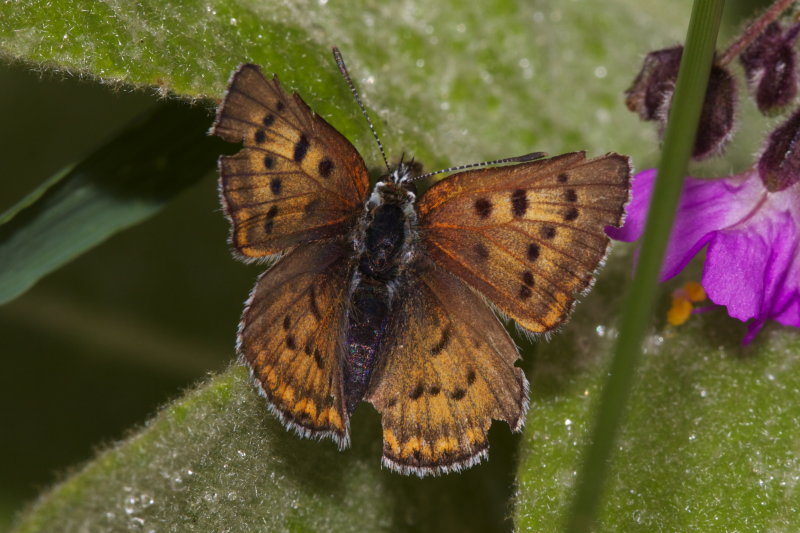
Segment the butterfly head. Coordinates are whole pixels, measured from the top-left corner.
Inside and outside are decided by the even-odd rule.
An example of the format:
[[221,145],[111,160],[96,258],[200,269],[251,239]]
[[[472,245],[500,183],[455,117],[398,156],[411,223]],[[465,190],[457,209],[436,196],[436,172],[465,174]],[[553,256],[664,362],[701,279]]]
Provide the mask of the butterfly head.
[[415,181],[421,172],[422,168],[421,164],[413,160],[407,162],[402,159],[397,166],[387,174],[381,177],[376,184],[372,194],[367,204],[367,211],[380,204],[390,203],[402,206],[404,205],[413,206],[416,200],[417,190]]
[[412,159],[406,162],[402,157],[397,166],[379,181],[390,183],[406,191],[416,195],[417,189],[415,184],[422,172],[422,164]]

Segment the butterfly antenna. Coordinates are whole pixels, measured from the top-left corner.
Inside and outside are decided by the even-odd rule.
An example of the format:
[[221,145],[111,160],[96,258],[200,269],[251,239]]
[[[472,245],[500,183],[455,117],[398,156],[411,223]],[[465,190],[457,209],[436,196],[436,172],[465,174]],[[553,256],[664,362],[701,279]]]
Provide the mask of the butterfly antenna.
[[385,163],[387,170],[391,171],[390,167],[381,142],[366,110],[363,104],[359,94],[352,81],[347,69],[340,51],[337,47],[333,47],[333,54],[336,62],[341,73],[345,79],[367,122],[377,143]]
[[462,165],[435,171],[413,178],[413,182],[439,174],[463,170],[471,168],[488,166],[508,163],[525,162],[539,159],[546,156],[547,154],[543,152],[535,152],[515,157]]

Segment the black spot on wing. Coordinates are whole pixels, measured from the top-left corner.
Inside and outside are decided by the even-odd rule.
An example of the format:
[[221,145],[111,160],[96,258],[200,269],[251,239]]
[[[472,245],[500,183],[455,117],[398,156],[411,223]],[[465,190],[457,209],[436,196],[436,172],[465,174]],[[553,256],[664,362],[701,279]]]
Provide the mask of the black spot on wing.
[[520,299],[527,299],[531,297],[532,293],[531,288],[526,285],[521,285],[518,294]]
[[278,212],[278,207],[274,205],[267,212],[265,221],[264,226],[266,233],[270,233],[273,229],[274,225],[274,219]]
[[446,348],[450,341],[450,329],[448,325],[441,332],[441,336],[439,340],[430,350],[431,355],[435,356],[442,352]]
[[332,160],[325,156],[318,164],[318,171],[320,176],[324,178],[328,178],[331,174],[334,168],[334,164]]
[[540,254],[540,250],[539,245],[535,243],[531,243],[528,247],[527,252],[527,256],[530,261],[534,261],[538,258]]
[[416,387],[411,392],[409,395],[409,399],[415,400],[422,396],[422,395],[424,391],[424,386],[420,383],[418,383]]
[[524,284],[531,287],[534,285],[534,279],[531,271],[524,271],[522,275],[522,279]]
[[303,133],[300,138],[297,142],[294,147],[293,160],[298,163],[302,162],[306,155],[310,146],[310,143],[306,135]]
[[545,225],[540,228],[540,235],[544,238],[549,240],[554,238],[556,234],[556,227]]
[[514,216],[518,218],[524,216],[527,211],[529,204],[526,191],[523,189],[517,189],[512,193],[511,198],[511,209]]
[[478,259],[484,261],[489,258],[489,251],[484,244],[478,242],[473,246],[473,250]]
[[457,401],[462,399],[464,398],[466,394],[466,390],[461,388],[457,388],[449,395],[452,399]]
[[309,288],[309,304],[311,312],[314,317],[317,321],[321,320],[321,314],[317,303],[315,289],[313,285]]
[[480,218],[485,219],[489,217],[491,213],[492,209],[492,203],[488,199],[484,198],[480,198],[475,201],[474,207],[477,214]]

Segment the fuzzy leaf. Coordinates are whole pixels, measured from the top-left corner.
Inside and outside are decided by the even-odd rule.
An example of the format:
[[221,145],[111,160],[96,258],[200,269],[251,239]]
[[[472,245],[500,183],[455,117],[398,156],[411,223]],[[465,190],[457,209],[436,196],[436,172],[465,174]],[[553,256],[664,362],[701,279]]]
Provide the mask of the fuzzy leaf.
[[[420,522],[453,531],[475,526],[489,530],[502,518],[503,503],[497,501],[497,465],[480,467],[462,476],[428,480],[407,478],[379,469],[380,445],[374,412],[363,410],[354,418],[354,441],[352,450],[340,453],[333,444],[302,440],[284,430],[272,416],[267,416],[263,400],[255,394],[245,370],[237,365],[168,406],[138,434],[123,444],[105,452],[41,500],[31,514],[19,524],[17,531],[192,531],[380,531],[412,530]],[[460,505],[459,497],[476,503],[471,510]],[[500,512],[485,512],[494,505]]]
[[[796,508],[800,461],[797,443],[796,399],[800,386],[800,337],[794,329],[771,325],[749,347],[740,346],[747,327],[727,316],[722,308],[693,316],[687,324],[676,329],[665,322],[670,290],[682,282],[666,283],[658,306],[662,316],[646,338],[644,355],[628,415],[612,465],[610,481],[599,518],[598,531],[732,531],[744,528],[755,531],[795,531],[800,525]],[[566,331],[540,349],[534,362],[533,405],[538,407],[526,426],[518,475],[519,488],[515,521],[520,531],[561,531],[572,497],[576,475],[608,363],[608,353],[613,342],[620,299],[613,295],[629,276],[630,258],[626,261],[612,261],[592,295],[583,302]],[[700,279],[697,268],[688,271],[689,279]]]

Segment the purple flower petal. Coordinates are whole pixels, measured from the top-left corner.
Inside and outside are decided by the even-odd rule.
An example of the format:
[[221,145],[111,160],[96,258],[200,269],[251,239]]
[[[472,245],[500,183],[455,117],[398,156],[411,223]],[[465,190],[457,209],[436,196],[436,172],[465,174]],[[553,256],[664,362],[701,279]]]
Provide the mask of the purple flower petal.
[[718,232],[711,241],[707,252],[702,284],[711,300],[717,304],[727,306],[729,315],[742,321],[746,321],[759,315],[764,303],[765,291],[770,282],[769,267],[773,259],[771,245],[777,229],[769,220],[756,233],[746,226]]
[[[748,175],[726,179],[709,180],[692,178],[687,178],[685,183],[665,257],[661,277],[662,281],[672,277],[682,270],[692,257],[706,245],[714,232],[734,223],[746,215],[741,204],[742,196],[751,197],[759,185]],[[647,215],[656,173],[655,168],[641,172],[633,178],[632,191],[632,199],[627,209],[625,224],[620,229],[608,228],[606,233],[614,239],[629,242],[636,240],[642,235]]]
[[782,292],[782,298],[775,304],[774,314],[771,318],[784,325],[798,327],[800,327],[800,289],[797,282],[800,278],[800,267],[796,256],[793,266],[788,273],[787,277],[796,282],[791,286],[787,285]]
[[800,327],[800,229],[797,225],[797,214],[790,208],[793,202],[795,211],[799,208],[796,187],[786,193],[763,193],[762,200],[752,205],[752,212],[736,224],[715,234],[708,248],[703,279],[703,285],[710,299],[717,304],[726,306],[729,315],[742,321],[754,320],[748,326],[748,333],[743,342],[748,343],[759,331],[767,319],[775,319],[785,325]]
[[606,227],[606,234],[613,239],[626,242],[633,242],[641,237],[646,219],[652,194],[652,189],[656,174],[656,169],[649,169],[638,173],[632,178],[631,193],[631,199],[626,208],[626,213],[624,223],[622,227],[618,228],[611,226]]
[[[726,307],[730,316],[749,323],[744,343],[750,342],[768,320],[775,320],[785,325],[800,327],[800,183],[776,192],[767,191],[757,172],[753,169],[741,175],[715,180],[686,179],[662,269],[662,281],[674,277],[704,246],[708,245],[702,284],[712,302]],[[655,171],[647,170],[634,177],[633,194],[624,226],[619,229],[607,228],[607,233],[616,240],[634,241],[642,234],[652,193]]]
[[662,269],[661,277],[662,281],[671,278],[681,271],[686,265],[708,242],[714,232],[729,225],[737,220],[737,210],[730,208],[736,205],[735,197],[740,191],[741,187],[726,180],[703,180],[692,178],[686,178]]
[[[743,343],[748,344],[762,328],[767,319],[774,319],[786,325],[800,327],[800,306],[798,302],[798,290],[800,283],[800,265],[798,259],[798,229],[790,212],[782,212],[768,218],[761,215],[758,221],[743,224],[734,231],[722,231],[709,247],[703,281],[711,300],[727,307],[729,315],[743,321],[754,319],[748,326],[748,331]],[[728,242],[718,249],[715,242],[719,240]]]

